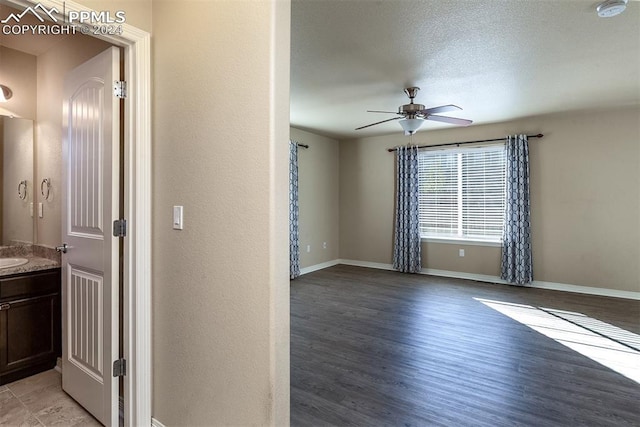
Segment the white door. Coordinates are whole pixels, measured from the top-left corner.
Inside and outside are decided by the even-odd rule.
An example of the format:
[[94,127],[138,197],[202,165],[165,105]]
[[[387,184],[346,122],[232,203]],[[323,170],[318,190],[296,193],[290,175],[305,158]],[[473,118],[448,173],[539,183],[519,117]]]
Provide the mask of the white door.
[[112,47],[68,73],[64,85],[63,122],[63,179],[62,236],[69,249],[62,257],[63,373],[62,384],[64,390],[106,426],[118,426],[118,380],[113,377],[112,364],[118,357],[118,290],[118,248],[118,238],[112,236],[112,222],[118,218],[119,184],[119,100],[113,95],[113,82],[119,79],[119,49]]

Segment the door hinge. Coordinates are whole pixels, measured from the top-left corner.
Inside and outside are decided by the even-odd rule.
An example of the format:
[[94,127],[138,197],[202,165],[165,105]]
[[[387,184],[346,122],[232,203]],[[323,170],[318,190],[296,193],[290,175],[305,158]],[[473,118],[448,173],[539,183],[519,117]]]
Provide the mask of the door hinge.
[[122,358],[121,359],[115,360],[113,363],[113,377],[118,377],[125,376],[126,374],[126,360]]
[[127,96],[127,85],[126,81],[114,81],[114,96],[118,98],[126,98]]
[[116,237],[125,237],[127,232],[127,221],[124,219],[117,219],[119,220],[114,220],[113,225],[113,236]]

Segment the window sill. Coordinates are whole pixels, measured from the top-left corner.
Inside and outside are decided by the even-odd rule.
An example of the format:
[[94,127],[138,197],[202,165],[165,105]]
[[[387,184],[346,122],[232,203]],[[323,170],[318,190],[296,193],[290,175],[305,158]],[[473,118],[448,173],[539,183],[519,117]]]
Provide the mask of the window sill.
[[497,247],[501,247],[503,242],[490,241],[463,239],[450,238],[422,237],[420,242],[435,243],[450,244],[461,245],[478,246]]

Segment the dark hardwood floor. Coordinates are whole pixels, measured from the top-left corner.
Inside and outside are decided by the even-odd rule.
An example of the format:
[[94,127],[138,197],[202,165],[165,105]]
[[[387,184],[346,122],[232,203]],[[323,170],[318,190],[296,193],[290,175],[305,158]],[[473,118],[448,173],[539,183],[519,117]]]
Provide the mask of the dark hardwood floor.
[[479,298],[578,312],[640,335],[640,301],[635,301],[491,284],[421,275],[412,275],[348,266],[336,266],[303,276],[291,282],[291,426],[306,426],[640,426],[640,384],[627,378],[475,300]]

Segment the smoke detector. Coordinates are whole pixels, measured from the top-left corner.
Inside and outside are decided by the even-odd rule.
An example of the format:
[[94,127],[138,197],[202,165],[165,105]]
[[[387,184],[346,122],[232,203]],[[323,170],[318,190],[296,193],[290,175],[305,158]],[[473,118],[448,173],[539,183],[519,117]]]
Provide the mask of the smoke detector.
[[596,9],[598,16],[603,18],[612,17],[621,14],[626,8],[628,0],[607,0],[602,3],[598,5]]

